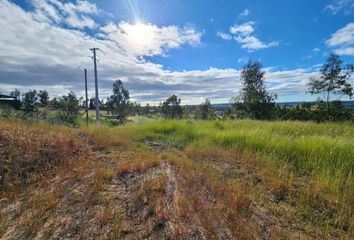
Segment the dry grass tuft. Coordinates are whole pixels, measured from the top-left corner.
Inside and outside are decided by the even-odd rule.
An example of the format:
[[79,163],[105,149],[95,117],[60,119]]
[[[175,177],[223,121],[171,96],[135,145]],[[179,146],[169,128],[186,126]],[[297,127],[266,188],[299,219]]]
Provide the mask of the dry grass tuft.
[[79,130],[81,135],[87,138],[89,142],[94,148],[96,150],[103,150],[113,148],[120,148],[124,150],[128,149],[133,147],[133,140],[136,135],[134,129],[130,129],[126,127],[124,128],[110,128],[102,126],[100,127],[92,126],[87,128],[83,128]]
[[160,160],[156,153],[153,152],[148,150],[142,149],[138,149],[134,151],[132,151],[124,152],[117,155],[118,161],[116,169],[119,174],[136,173],[143,173],[147,170],[154,167],[158,167],[160,164]]
[[39,170],[59,165],[60,163],[70,161],[78,158],[82,150],[82,145],[79,139],[75,136],[71,130],[61,127],[57,127],[41,124],[31,124],[20,122],[12,122],[0,120],[0,192],[15,190],[16,186],[29,183],[36,180],[40,175],[36,174]]
[[218,238],[223,231],[231,231],[233,237],[237,238],[252,237],[251,233],[245,228],[240,227],[251,223],[246,221],[246,216],[250,216],[250,200],[247,195],[247,189],[235,181],[231,181],[223,179],[216,170],[205,165],[194,161],[182,155],[171,153],[166,157],[172,166],[176,169],[178,176],[179,195],[178,200],[178,210],[177,214],[181,224],[176,230],[176,234],[183,238],[188,236],[184,235],[191,231],[190,226],[194,226],[197,230],[199,228],[205,230],[208,237],[213,238]]
[[145,179],[144,180],[136,192],[135,199],[137,203],[146,203],[148,207],[148,211],[152,213],[156,218],[156,222],[166,222],[169,217],[166,211],[165,206],[166,187],[167,181],[167,177],[165,173],[160,173]]

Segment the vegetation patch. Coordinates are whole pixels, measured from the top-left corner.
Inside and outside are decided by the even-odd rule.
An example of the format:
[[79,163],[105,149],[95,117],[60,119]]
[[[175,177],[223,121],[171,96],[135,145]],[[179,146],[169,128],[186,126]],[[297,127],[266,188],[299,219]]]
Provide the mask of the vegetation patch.
[[26,124],[22,122],[8,121],[0,120],[0,192],[6,191],[15,190],[16,186],[23,184],[29,184],[38,177],[37,173],[42,169],[57,166],[61,163],[76,160],[83,151],[83,146],[80,141],[71,130],[63,127],[57,127],[41,124]]
[[130,173],[143,173],[148,169],[159,166],[160,164],[160,160],[158,156],[154,153],[148,150],[142,150],[130,151],[120,154],[116,157],[120,160],[118,160],[116,168],[118,173],[122,175]]

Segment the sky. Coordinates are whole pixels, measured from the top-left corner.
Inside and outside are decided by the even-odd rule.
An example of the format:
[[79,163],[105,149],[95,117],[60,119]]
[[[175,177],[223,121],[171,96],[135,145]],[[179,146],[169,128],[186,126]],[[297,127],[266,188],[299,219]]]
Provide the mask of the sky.
[[266,73],[265,82],[268,91],[278,95],[277,102],[316,100],[316,96],[308,95],[306,85],[311,77],[318,77],[318,70],[331,52],[338,54],[346,63],[354,63],[354,0],[267,0],[217,0],[107,0],[103,1],[85,0],[0,0],[0,93],[8,93],[16,88],[23,92],[33,89],[47,89],[51,97],[64,95],[73,90],[78,96],[84,96],[84,68],[88,70],[89,95],[94,97],[94,74],[91,48],[98,48],[98,74],[100,98],[106,98],[112,93],[112,82],[120,78],[130,93],[132,101],[155,104],[165,100],[169,95],[176,94],[181,98],[183,104],[198,104],[209,98],[212,103],[227,103],[231,98],[239,95],[242,87],[240,73],[247,60],[257,60],[261,62]]

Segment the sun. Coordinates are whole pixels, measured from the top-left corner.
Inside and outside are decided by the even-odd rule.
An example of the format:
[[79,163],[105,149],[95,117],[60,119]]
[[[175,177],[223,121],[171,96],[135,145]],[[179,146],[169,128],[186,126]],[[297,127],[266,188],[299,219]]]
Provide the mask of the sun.
[[134,44],[141,45],[148,45],[152,40],[154,35],[154,31],[153,26],[149,25],[150,24],[139,23],[135,23],[137,24],[130,25],[130,24],[125,27],[125,30],[129,40],[130,41]]

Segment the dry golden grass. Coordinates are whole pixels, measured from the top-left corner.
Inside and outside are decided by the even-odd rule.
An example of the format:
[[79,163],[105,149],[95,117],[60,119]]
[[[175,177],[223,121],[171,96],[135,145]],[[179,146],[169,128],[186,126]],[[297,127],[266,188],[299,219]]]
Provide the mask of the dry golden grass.
[[252,226],[249,218],[250,214],[250,200],[247,195],[247,189],[236,181],[228,180],[223,179],[219,172],[214,169],[204,164],[196,162],[183,155],[174,153],[166,153],[165,157],[177,172],[178,180],[178,188],[180,193],[178,197],[178,210],[177,215],[181,224],[176,229],[176,234],[180,237],[184,238],[189,231],[190,225],[204,229],[209,239],[218,238],[220,232],[226,231],[231,231],[233,237],[250,239],[254,237],[250,231],[243,226]]
[[[3,220],[0,229],[0,237],[7,230],[16,224],[20,224],[16,228],[21,229],[21,235],[27,239],[33,238],[38,232],[43,230],[43,234],[50,234],[54,232],[55,222],[51,224],[45,229],[42,228],[47,219],[53,217],[54,213],[61,203],[62,199],[70,186],[77,181],[75,173],[78,169],[84,168],[88,169],[89,163],[85,158],[79,158],[72,162],[68,162],[61,164],[54,169],[46,169],[49,170],[42,173],[36,173],[42,176],[38,178],[35,183],[22,188],[18,188],[15,196],[13,196],[6,191],[2,196],[6,201],[10,201],[16,204],[16,217],[20,221],[14,223],[12,218],[4,215],[1,219]],[[20,194],[21,189],[21,198],[15,197]]]
[[134,173],[142,173],[151,168],[156,167],[160,165],[160,160],[157,154],[151,151],[144,149],[137,149],[134,151],[130,151],[119,153],[115,156],[117,159],[117,164],[116,168],[118,173],[121,174]]
[[157,219],[157,221],[162,222],[166,221],[168,217],[165,204],[166,190],[167,176],[163,173],[159,173],[149,178],[145,179],[139,187],[136,193],[135,197],[137,202],[142,202],[146,201],[148,205],[149,211],[151,211]]
[[57,127],[41,124],[34,124],[19,122],[12,122],[0,120],[0,192],[15,190],[17,185],[27,184],[37,179],[40,175],[36,174],[39,170],[50,167],[57,166],[61,163],[78,158],[82,150],[82,145],[80,141],[71,130],[61,127]]
[[112,148],[117,148],[128,149],[133,146],[133,140],[136,135],[134,129],[120,128],[110,128],[102,126],[103,127],[93,127],[83,128],[79,130],[81,135],[86,137],[91,145],[97,150],[102,150]]
[[[264,156],[245,151],[240,151],[230,148],[220,148],[206,144],[191,145],[186,147],[184,152],[188,158],[199,163],[205,163],[222,172],[225,178],[224,185],[227,179],[234,179],[243,185],[247,189],[246,193],[251,199],[269,210],[271,214],[286,223],[283,227],[290,229],[292,224],[305,233],[315,238],[328,239],[339,238],[350,239],[353,234],[353,217],[354,195],[353,191],[354,187],[353,182],[349,179],[342,184],[350,188],[342,189],[338,189],[334,187],[338,183],[332,182],[332,185],[324,181],[320,175],[312,174],[313,175],[304,174],[300,171],[292,166],[287,164],[280,165],[269,160]],[[279,231],[279,228],[272,230],[272,236],[276,238],[286,235],[286,231]],[[294,236],[288,236],[288,238],[297,238]]]

